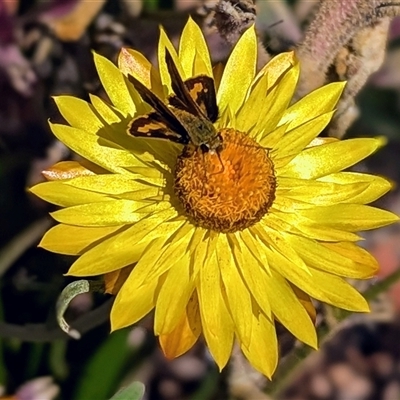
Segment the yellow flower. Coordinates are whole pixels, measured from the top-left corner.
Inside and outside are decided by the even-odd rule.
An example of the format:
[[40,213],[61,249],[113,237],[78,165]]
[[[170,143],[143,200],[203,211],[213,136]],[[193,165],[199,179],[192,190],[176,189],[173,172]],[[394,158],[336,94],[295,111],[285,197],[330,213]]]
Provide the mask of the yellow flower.
[[33,187],[31,192],[63,208],[51,214],[60,223],[45,234],[40,246],[55,252],[79,256],[68,273],[75,276],[105,275],[109,291],[117,293],[111,314],[112,330],[132,325],[154,309],[155,315],[154,330],[167,357],[175,357],[187,351],[202,334],[218,366],[222,369],[229,360],[234,339],[254,367],[269,377],[274,373],[278,358],[275,321],[279,321],[297,338],[313,347],[317,346],[313,307],[309,297],[352,311],[369,311],[366,301],[344,278],[368,278],[374,275],[378,267],[372,256],[355,244],[360,238],[355,232],[379,227],[395,222],[398,218],[389,212],[365,205],[377,199],[390,189],[388,181],[380,177],[352,172],[341,172],[376,151],[385,141],[379,138],[340,140],[316,137],[329,123],[345,84],[334,83],[318,89],[295,104],[290,105],[299,75],[299,64],[292,52],[280,54],[256,74],[256,37],[253,27],[246,32],[233,50],[222,74],[215,73],[219,117],[214,124],[221,144],[218,148],[178,144],[173,141],[135,137],[127,132],[132,119],[152,111],[135,89],[131,74],[167,104],[172,91],[170,71],[166,63],[166,52],[170,53],[183,79],[204,75],[213,77],[209,53],[199,27],[190,19],[184,30],[177,53],[162,30],[159,45],[159,72],[137,51],[122,49],[118,68],[101,56],[94,54],[97,71],[112,105],[91,94],[91,104],[66,95],[54,99],[69,125],[50,124],[56,137],[85,159],[81,162],[62,162],[44,173],[50,181]]

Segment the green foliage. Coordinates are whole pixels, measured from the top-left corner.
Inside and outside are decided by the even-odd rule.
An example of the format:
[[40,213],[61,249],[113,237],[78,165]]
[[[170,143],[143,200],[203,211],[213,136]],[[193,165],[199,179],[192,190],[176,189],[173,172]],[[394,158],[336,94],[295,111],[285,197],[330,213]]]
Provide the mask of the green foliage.
[[143,397],[145,390],[145,388],[143,384],[139,382],[133,382],[133,383],[117,392],[110,400],[141,400]]
[[81,376],[73,398],[78,400],[82,399],[94,399],[98,400],[107,399],[116,390],[124,371],[127,362],[131,355],[126,349],[128,330],[122,330],[113,333],[104,341],[93,355],[87,362]]
[[154,11],[158,9],[159,7],[159,0],[145,0],[143,3],[144,8],[149,11]]

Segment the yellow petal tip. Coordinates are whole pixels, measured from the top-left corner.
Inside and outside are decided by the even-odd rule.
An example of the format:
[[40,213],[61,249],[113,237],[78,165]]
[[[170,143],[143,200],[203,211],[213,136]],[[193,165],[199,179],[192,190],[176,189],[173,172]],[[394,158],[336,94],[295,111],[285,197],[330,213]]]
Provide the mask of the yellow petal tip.
[[388,139],[384,136],[379,136],[375,138],[378,144],[378,148],[380,148],[384,146],[388,143]]

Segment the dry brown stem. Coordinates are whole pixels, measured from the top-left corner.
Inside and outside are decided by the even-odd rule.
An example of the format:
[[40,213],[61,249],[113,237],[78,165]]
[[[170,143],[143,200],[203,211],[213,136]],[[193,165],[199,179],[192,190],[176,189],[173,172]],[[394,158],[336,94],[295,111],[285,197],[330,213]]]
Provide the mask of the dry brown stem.
[[[256,17],[256,9],[254,0],[217,0],[212,9],[212,23],[217,29],[220,35],[232,46],[236,43],[245,30],[255,23]],[[259,40],[258,42],[258,57],[257,66],[259,70],[269,61],[271,57]]]
[[254,1],[250,0],[219,0],[215,7],[215,14],[214,16],[215,24],[219,32],[229,43],[234,44],[238,41],[243,32],[255,22],[256,12]]
[[[385,54],[385,50],[390,19],[384,18],[374,26],[363,29],[358,32],[351,41],[351,45],[342,48],[335,62],[336,71],[339,72],[338,67],[342,62],[344,68],[342,76],[338,74],[340,80],[347,80],[347,84],[341,100],[338,105],[336,113],[329,127],[329,135],[338,138],[342,137],[348,128],[358,115],[358,111],[355,102],[355,97],[359,91],[364,85],[371,74],[379,69],[383,62]],[[340,53],[347,53],[345,60],[340,60]]]
[[301,61],[302,69],[297,95],[299,98],[328,82],[343,80],[348,80],[348,85],[338,106],[338,111],[328,131],[329,135],[341,138],[358,114],[354,101],[355,96],[365,83],[370,74],[376,71],[383,61],[385,46],[390,19],[395,16],[400,14],[400,4],[395,2],[376,0],[322,0],[316,16],[306,32],[304,40],[298,47],[297,54]]

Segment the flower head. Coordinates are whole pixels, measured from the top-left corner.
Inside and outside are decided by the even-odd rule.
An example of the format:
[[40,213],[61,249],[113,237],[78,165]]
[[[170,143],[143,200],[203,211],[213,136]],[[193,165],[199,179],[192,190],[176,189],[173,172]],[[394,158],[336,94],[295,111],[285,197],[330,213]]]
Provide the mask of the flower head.
[[[63,208],[51,214],[59,224],[47,232],[40,245],[51,251],[79,256],[68,273],[77,276],[104,275],[109,291],[117,294],[110,317],[113,330],[133,324],[155,309],[154,329],[167,356],[174,357],[188,351],[202,334],[218,366],[222,368],[227,364],[235,338],[253,366],[267,376],[273,375],[278,358],[275,322],[279,321],[297,338],[316,348],[317,340],[313,320],[315,314],[310,297],[350,310],[368,311],[367,301],[343,278],[370,278],[379,267],[371,255],[357,245],[357,231],[375,228],[397,221],[396,215],[364,204],[374,201],[390,189],[389,181],[372,175],[342,171],[376,151],[384,142],[379,138],[340,140],[316,137],[329,123],[344,85],[336,82],[319,89],[290,106],[299,74],[299,64],[292,52],[274,57],[257,75],[255,70],[257,42],[253,27],[245,32],[233,51],[221,76],[213,72],[207,47],[199,27],[190,19],[183,32],[178,54],[162,30],[159,45],[159,70],[155,69],[139,52],[122,49],[118,67],[95,53],[95,64],[111,105],[92,95],[90,103],[68,96],[56,97],[57,105],[69,125],[51,124],[54,135],[86,160],[60,163],[44,173],[50,181],[31,188],[37,195]],[[199,120],[212,122],[212,128],[203,128]],[[213,77],[216,85],[206,89]]]

